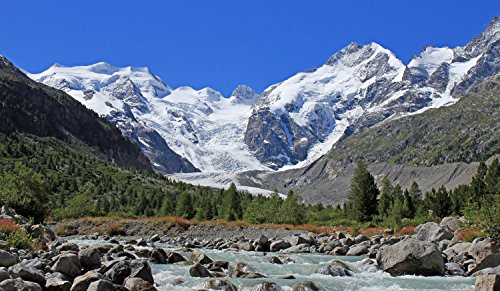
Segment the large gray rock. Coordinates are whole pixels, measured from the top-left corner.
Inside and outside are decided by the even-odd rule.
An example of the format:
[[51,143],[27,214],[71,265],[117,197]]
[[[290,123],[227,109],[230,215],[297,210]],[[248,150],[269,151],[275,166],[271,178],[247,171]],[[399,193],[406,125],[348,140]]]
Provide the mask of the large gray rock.
[[447,275],[456,276],[464,276],[465,274],[465,272],[459,264],[454,262],[449,262],[445,264],[445,270]]
[[319,291],[320,289],[311,281],[305,281],[299,283],[294,286],[293,285],[292,291]]
[[63,274],[61,273],[56,272],[51,274],[46,277],[45,290],[50,291],[70,291],[72,285],[69,278]]
[[213,276],[203,265],[199,263],[195,263],[189,270],[189,273],[191,277],[213,277]]
[[444,217],[440,223],[441,228],[442,227],[448,227],[449,230],[453,232],[454,232],[459,229],[462,223],[462,222],[459,218],[453,217]]
[[79,248],[77,244],[69,242],[66,242],[56,247],[56,249],[60,252],[64,252],[68,251],[77,253],[79,252]]
[[52,268],[53,268],[54,271],[62,273],[74,278],[78,276],[82,273],[82,268],[78,256],[72,253],[66,253],[57,257],[57,260]]
[[211,259],[205,254],[201,251],[200,250],[196,250],[191,253],[191,262],[195,263],[199,263],[203,265],[206,264],[212,263],[214,261]]
[[233,284],[227,280],[225,279],[209,279],[208,281],[203,284],[203,288],[214,290],[234,291],[238,291],[238,288]]
[[75,278],[71,287],[71,291],[83,291],[87,290],[89,286],[92,282],[97,281],[103,278],[103,276],[99,273],[95,271],[90,271],[82,275]]
[[496,291],[500,290],[500,275],[492,274],[490,275],[481,275],[477,276],[475,284],[475,291]]
[[295,236],[293,236],[289,237],[288,240],[290,242],[291,246],[296,246],[301,244],[305,244],[310,245],[313,241],[313,240],[310,236],[303,234]]
[[1,282],[0,283],[0,288],[2,288],[6,291],[42,291],[42,289],[40,285],[36,283],[33,282],[25,281],[19,278],[15,278],[17,279],[8,279]]
[[416,237],[417,239],[422,241],[439,242],[443,240],[450,240],[453,238],[453,234],[446,226],[442,227],[436,223],[433,222],[429,222],[422,225],[420,225],[416,228],[418,229]]
[[317,272],[317,273],[325,275],[328,275],[336,277],[352,276],[355,272],[354,268],[353,268],[346,263],[342,261],[338,260],[333,260],[325,267],[320,268]]
[[114,284],[109,281],[110,280],[101,279],[91,283],[88,288],[87,291],[114,291],[117,289]]
[[355,246],[351,248],[350,248],[346,255],[349,256],[359,256],[363,255],[368,254],[369,250],[366,246],[360,245],[356,246]]
[[120,261],[113,265],[109,270],[104,273],[104,277],[110,280],[112,283],[122,285],[124,282],[126,278],[128,278],[131,273],[131,268],[128,261]]
[[229,269],[229,277],[240,278],[247,278],[251,279],[256,278],[264,278],[265,276],[260,273],[253,267],[243,262],[238,262],[235,266],[231,265]]
[[492,274],[500,275],[500,265],[492,268],[486,268],[476,272],[471,276],[487,275]]
[[2,250],[0,250],[0,266],[3,267],[9,267],[17,263],[17,257],[9,252]]
[[470,275],[476,272],[485,268],[495,267],[500,265],[500,254],[499,249],[497,245],[494,241],[489,238],[479,238],[474,240],[470,247],[469,246],[468,252],[475,260],[476,266],[468,271],[469,276]]
[[125,281],[124,286],[125,288],[130,291],[155,291],[157,290],[152,283],[146,281],[140,278],[129,278]]
[[134,260],[129,263],[131,270],[129,277],[132,278],[140,278],[148,282],[153,284],[155,282],[154,281],[151,268],[149,264],[146,260]]
[[292,246],[291,245],[289,242],[282,240],[278,240],[273,242],[270,244],[270,251],[275,252],[280,251],[278,250],[286,249]]
[[101,263],[101,259],[102,255],[98,248],[90,247],[91,248],[84,249],[79,251],[78,255],[80,259],[80,262],[82,266],[85,270],[92,270],[97,268],[100,267]]
[[172,252],[168,254],[167,258],[167,262],[170,264],[179,263],[179,262],[183,262],[187,261],[181,254],[174,252]]
[[24,265],[20,263],[13,266],[9,268],[9,272],[12,278],[20,278],[26,281],[34,282],[40,284],[38,285],[44,286],[46,281],[45,277],[43,272],[33,267]]
[[416,275],[432,276],[435,275],[444,275],[444,261],[442,256],[436,245],[431,242],[421,241],[413,238],[409,238],[399,242],[391,246],[385,246],[380,249],[377,255],[377,261],[380,268],[394,276],[407,274]]
[[282,289],[278,284],[271,282],[261,282],[251,286],[250,291],[281,291]]
[[282,252],[285,253],[306,253],[310,252],[310,248],[309,244],[305,243],[297,245],[295,245],[283,250]]

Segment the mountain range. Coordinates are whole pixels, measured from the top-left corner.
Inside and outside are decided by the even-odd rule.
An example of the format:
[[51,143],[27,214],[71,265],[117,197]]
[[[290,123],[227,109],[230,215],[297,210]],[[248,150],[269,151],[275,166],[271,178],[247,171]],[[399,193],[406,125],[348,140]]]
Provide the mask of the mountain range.
[[[406,65],[389,50],[376,43],[364,45],[352,43],[333,55],[322,65],[314,69],[300,72],[286,80],[271,86],[259,95],[246,85],[240,85],[227,98],[212,88],[195,89],[188,87],[172,88],[146,68],[117,68],[103,62],[88,66],[66,67],[57,64],[38,74],[27,74],[34,80],[67,93],[87,107],[116,125],[124,135],[135,141],[150,160],[154,169],[163,173],[189,173],[190,181],[196,183],[197,177],[224,176],[239,177],[240,184],[271,189],[288,189],[303,177],[304,171],[316,166],[326,159],[346,155],[341,161],[366,159],[372,162],[389,162],[395,164],[416,164],[430,167],[451,161],[434,156],[426,160],[419,157],[421,148],[417,148],[412,155],[406,154],[398,158],[400,152],[392,147],[381,153],[369,147],[354,158],[345,153],[354,148],[352,140],[370,142],[388,136],[372,134],[377,128],[401,123],[414,122],[414,116],[420,116],[432,109],[455,106],[473,87],[499,73],[500,16],[496,16],[483,33],[464,46],[453,48],[428,46]],[[455,162],[473,162],[487,157],[483,154],[451,159]],[[262,175],[287,177],[291,171],[298,175],[284,184],[282,179],[261,180]],[[495,149],[486,153],[495,154],[499,146],[494,143]],[[407,148],[409,144],[398,144],[394,147]],[[498,131],[492,131],[493,136],[498,136]]]

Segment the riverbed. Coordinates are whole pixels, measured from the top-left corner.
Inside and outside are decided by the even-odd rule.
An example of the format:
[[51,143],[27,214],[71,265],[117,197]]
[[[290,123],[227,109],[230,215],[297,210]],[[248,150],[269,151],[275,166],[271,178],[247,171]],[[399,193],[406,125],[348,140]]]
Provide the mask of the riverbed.
[[[266,253],[228,250],[217,250],[203,249],[203,252],[215,261],[227,261],[231,266],[239,262],[244,262],[268,277],[257,279],[225,278],[242,290],[251,290],[251,286],[260,282],[273,282],[281,286],[283,290],[291,290],[292,286],[302,281],[312,281],[322,290],[446,290],[450,291],[467,290],[474,290],[474,278],[455,276],[450,277],[438,276],[429,277],[417,276],[405,276],[393,277],[387,273],[377,270],[375,266],[362,263],[367,258],[363,256],[333,256],[322,254],[303,253],[299,254]],[[152,264],[153,276],[158,290],[194,290],[202,288],[208,278],[196,278],[189,275],[189,265],[169,264]],[[341,260],[351,265],[356,271],[353,276],[343,277],[335,277],[316,273],[318,269],[335,259]],[[158,243],[155,247],[161,247],[167,250],[176,251],[189,259],[189,253],[179,251],[179,247]],[[72,239],[72,242],[82,245],[93,245],[107,242],[103,241]],[[274,264],[268,260],[273,256],[280,258],[285,264]],[[291,275],[295,279],[283,279]]]

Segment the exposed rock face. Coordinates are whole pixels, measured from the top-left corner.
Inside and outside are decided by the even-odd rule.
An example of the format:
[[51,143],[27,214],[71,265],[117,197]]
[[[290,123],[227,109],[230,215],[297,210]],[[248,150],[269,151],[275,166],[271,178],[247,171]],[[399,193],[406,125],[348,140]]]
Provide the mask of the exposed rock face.
[[436,275],[442,275],[445,273],[444,266],[444,261],[439,250],[434,243],[421,241],[413,238],[409,238],[399,242],[391,246],[385,246],[380,249],[377,255],[377,261],[381,269],[393,275],[399,275],[408,274],[429,276]]

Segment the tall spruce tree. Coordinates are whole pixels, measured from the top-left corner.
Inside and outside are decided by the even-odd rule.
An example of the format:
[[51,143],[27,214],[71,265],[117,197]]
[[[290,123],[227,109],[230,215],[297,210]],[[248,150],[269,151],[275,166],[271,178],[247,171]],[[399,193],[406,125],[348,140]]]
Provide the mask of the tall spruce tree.
[[372,219],[373,215],[375,215],[377,210],[377,198],[379,194],[379,191],[375,184],[374,177],[368,172],[365,162],[360,162],[355,170],[351,183],[350,191],[347,198],[352,206],[352,214],[353,218],[359,221],[368,221]]
[[241,198],[239,192],[238,192],[235,184],[231,182],[231,184],[227,191],[225,191],[222,203],[222,210],[223,218],[230,221],[239,219],[242,217]]
[[390,214],[392,203],[393,205],[394,199],[392,195],[393,189],[393,187],[388,178],[384,178],[383,182],[382,183],[380,193],[380,197],[378,203],[378,212],[381,216],[386,217]]

